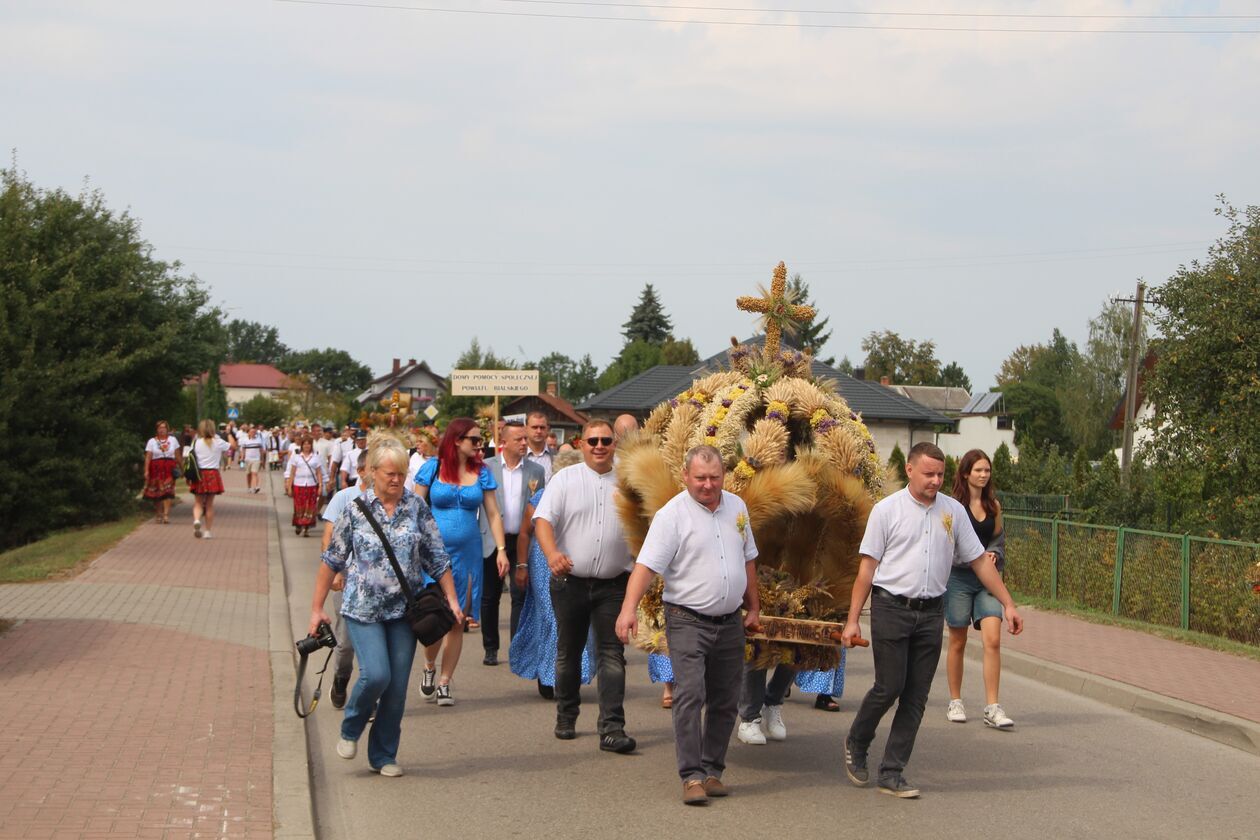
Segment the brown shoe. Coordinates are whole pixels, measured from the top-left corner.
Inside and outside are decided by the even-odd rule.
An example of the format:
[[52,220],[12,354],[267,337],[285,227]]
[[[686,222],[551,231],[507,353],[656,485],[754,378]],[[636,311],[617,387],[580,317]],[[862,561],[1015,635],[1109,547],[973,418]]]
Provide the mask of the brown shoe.
[[719,778],[710,776],[702,783],[707,796],[714,798],[726,797],[730,794],[730,790],[723,784]]
[[705,788],[705,783],[697,779],[692,779],[683,783],[683,803],[689,805],[706,805],[708,802],[708,795]]

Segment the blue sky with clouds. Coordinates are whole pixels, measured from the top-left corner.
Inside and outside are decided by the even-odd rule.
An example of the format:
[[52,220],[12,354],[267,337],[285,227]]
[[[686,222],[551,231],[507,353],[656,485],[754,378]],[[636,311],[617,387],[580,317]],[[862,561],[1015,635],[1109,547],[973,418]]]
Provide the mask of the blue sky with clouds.
[[[743,12],[464,0],[399,0],[395,4],[518,13],[500,16],[238,0],[212,3],[11,0],[0,7],[0,140],[35,183],[78,191],[86,176],[114,207],[131,209],[161,258],[181,260],[234,316],[272,323],[291,347],[339,345],[380,372],[397,355],[448,367],[474,334],[503,354],[535,359],[553,350],[607,362],[621,346],[619,331],[645,282],[655,283],[680,335],[691,337],[703,356],[752,331],[753,318],[734,309],[733,299],[766,282],[779,259],[804,276],[834,331],[827,353],[859,359],[862,335],[883,328],[936,342],[942,361],[957,360],[982,388],[1014,346],[1046,339],[1056,326],[1076,340],[1110,294],[1131,293],[1137,276],[1158,283],[1224,232],[1212,211],[1222,191],[1236,204],[1260,203],[1259,110],[1260,34],[1118,34],[1120,29],[1260,29],[1260,19],[979,18],[781,13],[780,8],[1083,15],[1260,15],[1254,3],[976,2],[680,3],[761,9]],[[766,23],[920,27],[1098,29],[1093,33],[934,31],[670,23],[682,19]],[[526,17],[523,12],[655,19],[637,22]]]

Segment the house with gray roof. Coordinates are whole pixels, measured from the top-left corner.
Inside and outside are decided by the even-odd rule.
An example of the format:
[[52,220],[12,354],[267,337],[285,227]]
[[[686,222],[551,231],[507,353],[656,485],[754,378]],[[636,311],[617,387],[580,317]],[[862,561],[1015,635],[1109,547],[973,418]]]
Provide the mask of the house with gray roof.
[[[810,367],[815,378],[832,381],[851,410],[859,414],[871,433],[881,460],[886,460],[896,444],[906,453],[911,446],[922,441],[935,442],[939,429],[952,427],[952,419],[939,412],[929,409],[879,383],[853,378],[815,359]],[[675,396],[688,388],[693,380],[729,367],[727,352],[723,351],[693,365],[659,365],[588,399],[576,407],[589,415],[611,417],[624,413],[636,416],[642,422],[658,404]],[[751,346],[762,346],[765,336],[757,336],[742,343]]]

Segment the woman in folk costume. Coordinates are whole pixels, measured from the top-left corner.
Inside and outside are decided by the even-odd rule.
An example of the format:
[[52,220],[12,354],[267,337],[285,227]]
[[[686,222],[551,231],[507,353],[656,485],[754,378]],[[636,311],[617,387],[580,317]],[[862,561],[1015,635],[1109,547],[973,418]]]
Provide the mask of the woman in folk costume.
[[163,420],[157,422],[155,436],[146,443],[144,468],[146,483],[143,496],[154,502],[156,521],[162,524],[169,523],[169,512],[175,493],[175,472],[182,454],[180,445],[176,438],[169,433],[169,423]]
[[308,434],[299,438],[299,450],[289,461],[285,472],[286,494],[292,496],[294,509],[292,523],[296,533],[306,537],[310,527],[316,523],[320,494],[329,481],[323,458],[314,450],[312,437]]

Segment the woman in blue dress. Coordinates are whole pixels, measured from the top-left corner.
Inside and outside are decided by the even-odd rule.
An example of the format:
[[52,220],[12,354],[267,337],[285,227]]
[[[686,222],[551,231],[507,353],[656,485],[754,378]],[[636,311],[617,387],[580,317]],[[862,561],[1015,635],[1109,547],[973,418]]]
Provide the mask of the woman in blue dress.
[[804,693],[816,693],[815,708],[824,711],[839,712],[838,698],[844,693],[845,648],[840,648],[840,662],[835,669],[826,671],[799,671],[793,681]]
[[[524,586],[526,591],[516,633],[511,639],[509,653],[511,671],[519,677],[536,680],[540,695],[547,699],[554,699],[555,670],[557,651],[557,627],[550,596],[550,571],[545,557],[536,539],[531,539],[533,531],[532,517],[545,491],[545,487],[537,490],[527,503],[518,539],[517,558],[528,558],[525,564],[518,563],[514,572],[518,577],[518,586]],[[592,643],[589,638],[581,658],[581,682],[588,685],[593,678]],[[555,458],[553,474],[564,467],[564,452]],[[579,459],[569,459],[569,464],[578,463]]]
[[[450,557],[455,588],[465,615],[479,618],[483,562],[478,517],[480,510],[484,507],[497,548],[498,573],[506,574],[508,563],[503,526],[494,491],[498,486],[482,460],[482,436],[475,422],[468,418],[456,418],[450,422],[439,446],[438,457],[425,462],[415,476],[416,491],[431,509]],[[454,706],[450,685],[462,648],[464,626],[456,625],[442,641],[425,649],[425,664],[420,687],[421,694],[441,706]],[[439,650],[443,650],[440,677],[435,673]]]

